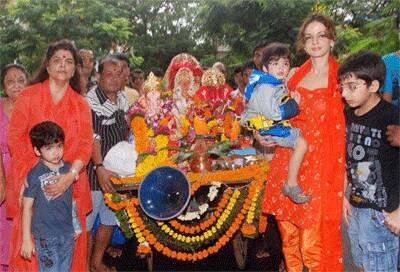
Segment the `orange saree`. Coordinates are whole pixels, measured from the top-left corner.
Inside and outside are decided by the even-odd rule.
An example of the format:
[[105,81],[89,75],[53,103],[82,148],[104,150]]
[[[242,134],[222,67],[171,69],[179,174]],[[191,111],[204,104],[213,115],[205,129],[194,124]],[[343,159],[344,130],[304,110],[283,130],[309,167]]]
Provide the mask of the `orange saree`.
[[[343,107],[341,96],[337,88],[337,73],[338,65],[332,56],[329,61],[329,72],[328,87],[312,90],[296,86],[311,69],[311,60],[307,61],[298,69],[288,83],[288,88],[292,91],[297,90],[301,96],[299,115],[291,120],[292,127],[300,128],[303,136],[307,141],[309,146],[301,167],[298,180],[299,184],[307,194],[311,195],[312,199],[307,204],[295,204],[282,194],[281,190],[283,182],[287,179],[288,163],[291,153],[290,149],[278,147],[271,164],[265,196],[263,203],[263,212],[276,215],[276,219],[281,222],[290,222],[292,226],[300,230],[315,229],[318,236],[319,263],[316,270],[321,271],[342,271],[342,253],[340,229],[340,225],[342,206],[345,153],[345,129]],[[285,233],[281,228],[282,237]],[[292,270],[288,266],[288,272]]]
[[[10,257],[10,271],[38,271],[36,257],[30,261],[23,259],[20,255],[20,250],[22,239],[21,216],[21,209],[18,202],[21,186],[28,172],[38,160],[33,151],[29,137],[29,130],[37,123],[48,120],[55,122],[63,128],[65,134],[64,153],[64,161],[71,162],[79,158],[86,165],[91,156],[93,135],[90,109],[88,104],[83,97],[78,94],[69,87],[60,101],[55,106],[51,97],[48,80],[31,86],[24,90],[17,100],[9,126],[9,145],[12,156],[10,170],[8,177],[6,197],[7,213],[13,220]],[[79,217],[83,231],[79,238],[75,241],[72,271],[86,271],[86,233],[85,229],[86,215],[92,208],[91,195],[87,175],[84,167],[79,176],[79,180],[73,184],[73,196],[77,203]]]

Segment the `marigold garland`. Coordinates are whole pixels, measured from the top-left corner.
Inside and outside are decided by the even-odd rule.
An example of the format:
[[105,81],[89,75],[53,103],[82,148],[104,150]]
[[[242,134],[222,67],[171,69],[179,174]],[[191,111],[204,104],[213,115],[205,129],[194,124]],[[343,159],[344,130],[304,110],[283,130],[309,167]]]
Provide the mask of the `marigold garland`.
[[132,130],[135,140],[136,151],[140,154],[144,153],[145,152],[149,149],[150,145],[147,134],[148,129],[147,125],[143,116],[138,115],[133,118],[131,122],[131,126]]
[[[193,194],[201,185],[206,185],[213,181],[227,182],[231,182],[247,180],[260,176],[264,178],[268,170],[268,163],[265,161],[261,161],[259,164],[251,165],[243,167],[238,169],[232,170],[227,170],[211,172],[201,173],[197,173],[189,172],[187,175],[188,180],[193,184],[191,189]],[[143,179],[144,175],[138,175],[138,174],[134,177],[112,178],[112,182],[115,184],[139,184]]]
[[232,189],[228,188],[229,189],[226,189],[213,214],[207,219],[206,220],[199,223],[194,226],[181,223],[177,220],[173,219],[168,222],[173,228],[187,234],[194,234],[199,233],[213,225],[217,219],[221,214],[223,210],[228,203],[229,199],[233,192]]
[[[221,225],[219,229],[214,226],[207,230],[200,236],[194,236],[190,237],[175,233],[171,230],[168,230],[164,227],[163,233],[172,239],[177,239],[180,243],[180,245],[185,244],[198,243],[202,242],[207,243],[209,239],[214,239],[215,243],[205,249],[200,248],[196,251],[191,250],[189,246],[189,252],[178,251],[177,250],[185,247],[179,246],[174,249],[164,243],[168,241],[155,232],[149,231],[148,227],[140,216],[143,215],[140,211],[136,209],[137,202],[129,201],[127,209],[130,217],[129,221],[134,231],[136,237],[141,246],[141,252],[144,252],[144,247],[146,241],[161,253],[169,257],[184,261],[193,261],[200,260],[207,257],[210,254],[216,253],[232,238],[234,233],[238,230],[245,217],[241,212],[237,213],[237,216],[229,217],[229,214],[235,213],[234,208],[238,209],[240,205],[235,205],[235,203],[243,202],[238,199],[242,191],[238,190],[235,190],[230,198],[229,203],[225,210],[221,216],[221,220],[225,220],[226,224],[223,226],[230,226],[225,228]],[[215,237],[219,231],[219,238]]]
[[[195,225],[182,223],[175,219],[165,222],[157,222],[149,218],[143,213],[139,207],[139,202],[137,198],[130,198],[126,195],[114,194],[105,194],[105,201],[111,208],[126,211],[122,219],[118,218],[120,222],[125,220],[130,226],[132,233],[138,241],[139,245],[137,254],[147,254],[152,247],[159,252],[168,257],[183,261],[195,261],[203,259],[209,255],[218,252],[232,238],[236,231],[241,230],[245,236],[250,236],[257,231],[253,221],[259,214],[258,212],[259,200],[264,182],[264,172],[260,170],[250,185],[241,189],[233,189],[229,188],[225,190],[215,210],[211,216]],[[202,247],[208,244],[207,248]],[[254,202],[258,203],[254,206]]]

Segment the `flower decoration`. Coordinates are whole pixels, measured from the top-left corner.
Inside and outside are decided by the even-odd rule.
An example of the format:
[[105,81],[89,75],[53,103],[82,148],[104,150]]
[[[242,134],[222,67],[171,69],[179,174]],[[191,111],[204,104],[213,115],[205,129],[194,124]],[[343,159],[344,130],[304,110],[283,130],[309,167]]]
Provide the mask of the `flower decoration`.
[[[138,242],[137,254],[144,256],[155,250],[168,257],[184,261],[197,261],[217,252],[240,230],[247,237],[252,237],[259,232],[265,230],[266,220],[260,213],[260,205],[265,176],[269,165],[264,161],[232,170],[211,171],[211,157],[228,160],[222,156],[234,146],[244,143],[240,139],[239,117],[244,106],[240,99],[232,98],[230,94],[232,90],[226,83],[223,74],[215,69],[207,70],[204,75],[199,64],[195,58],[187,54],[181,54],[173,58],[168,68],[162,85],[154,75],[150,74],[144,85],[145,94],[129,109],[128,116],[138,155],[135,176],[127,178],[111,178],[115,184],[139,184],[151,170],[163,165],[178,167],[186,173],[191,185],[191,196],[195,198],[200,186],[210,185],[205,202],[194,205],[178,218],[168,221],[158,222],[148,217],[140,208],[138,199],[128,194],[105,194],[105,201],[109,207],[115,210],[119,224],[127,238],[134,237]],[[209,172],[195,173],[188,170],[196,171],[193,166],[198,159]],[[236,189],[227,187],[231,183],[251,181],[249,185]],[[167,86],[167,90],[162,90],[163,86]]]
[[179,216],[178,219],[182,221],[191,221],[194,219],[200,219],[201,216],[207,211],[209,207],[209,203],[213,201],[217,195],[218,193],[218,188],[222,186],[220,182],[211,182],[212,186],[210,186],[209,191],[207,195],[207,199],[208,198],[206,202],[199,206],[197,211],[189,211]]
[[[111,197],[107,194],[105,197],[106,204],[113,208],[116,207],[114,201],[118,201],[119,205],[118,208],[124,205],[124,213],[119,213],[118,218],[119,222],[128,222],[130,229],[129,235],[134,236],[139,243],[138,254],[148,254],[150,247],[164,255],[182,261],[197,261],[205,258],[219,251],[226,244],[240,228],[244,234],[255,232],[254,224],[249,223],[247,219],[253,216],[250,212],[254,213],[253,222],[256,217],[257,213],[251,210],[253,199],[258,196],[257,192],[259,192],[264,183],[264,177],[256,175],[254,180],[249,186],[238,189],[226,188],[218,203],[216,208],[210,217],[202,219],[195,219],[190,221],[199,220],[199,223],[181,223],[175,219],[168,221],[155,221],[150,219],[146,215],[140,208],[137,198],[129,198],[125,195],[113,196],[118,194],[114,193]],[[216,192],[219,183],[211,183],[215,188],[209,190],[209,194],[210,199],[217,196]]]
[[139,116],[134,117],[131,122],[131,126],[135,140],[136,150],[139,155],[143,153],[148,151],[150,145],[147,134],[148,129],[147,125],[143,116]]

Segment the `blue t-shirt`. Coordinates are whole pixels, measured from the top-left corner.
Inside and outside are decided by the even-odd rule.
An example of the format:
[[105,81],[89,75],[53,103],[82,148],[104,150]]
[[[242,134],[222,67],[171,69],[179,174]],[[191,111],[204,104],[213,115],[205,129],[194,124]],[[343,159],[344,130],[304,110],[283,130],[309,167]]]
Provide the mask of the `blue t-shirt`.
[[386,75],[384,84],[382,90],[383,93],[388,93],[392,94],[392,104],[399,106],[400,106],[399,102],[400,90],[400,56],[396,53],[392,53],[386,55],[382,58],[385,64],[386,68]]
[[73,235],[74,231],[72,221],[72,187],[70,186],[67,191],[57,198],[53,199],[44,193],[42,188],[52,182],[48,180],[49,177],[69,172],[70,165],[66,163],[62,163],[62,166],[56,171],[52,170],[41,161],[39,161],[30,171],[27,178],[28,186],[24,191],[24,197],[34,198],[32,222],[32,233],[37,238],[43,238],[64,236]]

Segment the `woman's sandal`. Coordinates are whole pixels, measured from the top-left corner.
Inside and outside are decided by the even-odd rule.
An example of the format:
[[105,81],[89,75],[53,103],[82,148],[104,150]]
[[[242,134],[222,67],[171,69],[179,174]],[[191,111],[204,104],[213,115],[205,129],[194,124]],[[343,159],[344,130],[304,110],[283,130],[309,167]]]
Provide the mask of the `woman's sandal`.
[[307,203],[311,198],[310,196],[305,194],[301,188],[297,185],[298,186],[290,187],[286,182],[283,184],[282,191],[285,196],[286,196],[292,201],[298,204],[300,204]]

